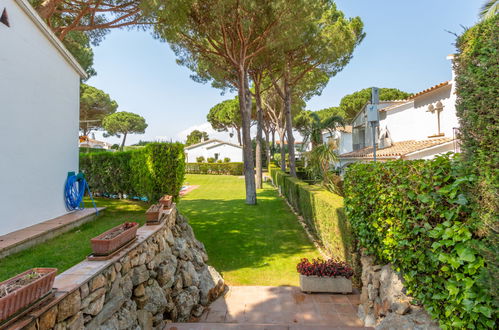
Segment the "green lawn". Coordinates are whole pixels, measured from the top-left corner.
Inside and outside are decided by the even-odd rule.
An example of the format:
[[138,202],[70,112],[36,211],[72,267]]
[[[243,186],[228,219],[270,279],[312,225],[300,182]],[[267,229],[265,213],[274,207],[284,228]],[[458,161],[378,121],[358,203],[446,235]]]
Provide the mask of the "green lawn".
[[319,253],[307,238],[302,228],[277,192],[268,185],[258,192],[258,205],[252,206],[244,204],[244,179],[234,176],[200,175],[186,175],[186,182],[192,185],[201,185],[198,189],[192,191],[181,200],[178,206],[181,212],[188,217],[198,240],[205,244],[210,259],[209,263],[222,273],[229,285],[298,285],[298,275],[296,271],[296,265],[302,257],[319,257]]
[[[37,267],[56,267],[61,272],[82,261],[87,255],[91,253],[90,239],[107,230],[125,221],[135,221],[141,223],[145,223],[145,215],[144,213],[148,206],[147,203],[122,200],[96,199],[97,206],[107,206],[107,208],[99,218],[93,221],[76,228],[69,232],[43,243],[0,260],[0,281],[8,278],[30,268]],[[92,207],[92,203],[86,203],[86,207]]]
[[[244,179],[233,176],[199,175],[186,175],[186,183],[201,186],[187,195],[178,204],[180,211],[189,218],[197,238],[205,244],[210,259],[209,263],[222,273],[229,285],[298,285],[298,277],[295,266],[303,256],[310,258],[320,256],[317,251],[307,238],[297,220],[274,189],[268,186],[258,192],[258,205],[252,206],[244,204]],[[97,219],[58,237],[36,246],[0,260],[0,281],[33,267],[57,267],[60,273],[81,261],[91,252],[89,239],[125,221],[146,222],[144,213],[148,206],[146,203],[122,200],[96,199],[97,206],[106,206],[107,210]],[[92,207],[89,202],[86,207]]]

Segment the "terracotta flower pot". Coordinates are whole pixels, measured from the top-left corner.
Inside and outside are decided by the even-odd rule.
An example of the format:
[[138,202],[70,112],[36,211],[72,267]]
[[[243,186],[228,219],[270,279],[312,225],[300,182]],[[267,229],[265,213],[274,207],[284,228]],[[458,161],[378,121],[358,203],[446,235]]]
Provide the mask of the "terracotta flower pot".
[[153,204],[155,205],[151,205],[149,209],[146,212],[146,217],[147,221],[157,221],[159,220],[159,216],[162,209],[162,204]]
[[[91,243],[93,251],[94,256],[103,256],[108,255],[117,250],[124,245],[130,241],[135,238],[138,227],[138,223],[134,222],[128,222],[115,227],[107,231],[92,239],[91,238]],[[129,228],[124,228],[124,226],[129,226]]]
[[33,272],[45,275],[9,293],[0,299],[0,322],[5,320],[20,310],[35,302],[42,297],[51,291],[55,277],[57,272],[57,268],[33,268],[0,283],[0,288],[6,285],[15,283],[16,281]]
[[352,284],[351,279],[342,276],[334,277],[330,277],[308,276],[300,274],[300,287],[302,292],[316,292],[339,293],[352,293]]
[[169,208],[171,206],[173,199],[171,195],[164,195],[159,201],[160,204],[164,205],[164,207]]

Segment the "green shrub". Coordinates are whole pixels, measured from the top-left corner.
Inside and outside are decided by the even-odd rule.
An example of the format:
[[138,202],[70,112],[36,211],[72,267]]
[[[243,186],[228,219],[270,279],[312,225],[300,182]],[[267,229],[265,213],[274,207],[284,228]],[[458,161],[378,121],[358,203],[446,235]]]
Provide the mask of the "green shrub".
[[281,171],[278,167],[271,165],[269,171],[274,185],[278,187],[280,191],[297,212],[302,216],[315,236],[322,244],[330,255],[340,260],[349,262],[356,270],[358,276],[358,271],[356,258],[353,252],[353,241],[350,226],[346,220],[343,205],[343,198],[315,185],[310,185]]
[[220,159],[216,161],[216,163],[220,163],[224,162]]
[[478,280],[484,268],[484,259],[476,249],[481,243],[473,233],[476,225],[472,206],[465,194],[466,187],[475,183],[477,177],[464,174],[459,161],[455,161],[446,156],[442,156],[430,161],[402,161],[352,164],[347,170],[345,178],[345,207],[347,216],[359,245],[378,258],[378,262],[391,263],[395,269],[402,273],[409,294],[424,305],[426,310],[439,321],[442,328],[485,328],[494,326],[493,308],[490,293]]
[[244,167],[243,163],[237,162],[232,163],[186,163],[186,173],[193,174],[207,174],[230,175],[243,175]]
[[203,163],[205,160],[204,156],[198,156],[200,157],[196,157],[196,162],[201,163]]
[[84,172],[91,190],[101,194],[137,196],[145,196],[151,201],[157,200],[164,194],[169,194],[177,197],[184,180],[185,162],[183,145],[178,143],[151,143],[146,146],[137,150],[118,152],[80,154],[80,170]]
[[485,244],[479,247],[486,260],[487,267],[481,279],[493,294],[497,310],[499,307],[499,292],[496,288],[496,283],[499,276],[499,220],[499,186],[498,182],[499,172],[499,122],[499,85],[497,81],[499,74],[499,57],[498,53],[499,43],[499,15],[495,15],[469,29],[458,38],[457,43],[458,52],[455,61],[457,102],[456,106],[460,124],[460,131],[459,135],[465,166],[477,176],[478,182],[470,188],[467,195],[476,207],[475,210],[478,223],[476,233],[485,240]]
[[213,157],[208,157],[207,160],[208,163],[215,163],[215,158]]
[[223,161],[225,163],[230,163],[230,158],[226,157],[225,157]]

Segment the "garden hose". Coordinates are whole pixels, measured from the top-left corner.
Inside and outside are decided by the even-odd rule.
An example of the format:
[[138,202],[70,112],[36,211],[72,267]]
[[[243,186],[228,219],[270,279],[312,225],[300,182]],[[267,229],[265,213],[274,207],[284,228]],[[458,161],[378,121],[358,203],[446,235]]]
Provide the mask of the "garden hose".
[[76,210],[80,210],[84,208],[83,200],[85,189],[87,190],[97,214],[99,213],[87,182],[85,179],[84,174],[82,173],[75,174],[74,172],[70,172],[68,175],[65,187],[65,202],[67,209],[71,211]]

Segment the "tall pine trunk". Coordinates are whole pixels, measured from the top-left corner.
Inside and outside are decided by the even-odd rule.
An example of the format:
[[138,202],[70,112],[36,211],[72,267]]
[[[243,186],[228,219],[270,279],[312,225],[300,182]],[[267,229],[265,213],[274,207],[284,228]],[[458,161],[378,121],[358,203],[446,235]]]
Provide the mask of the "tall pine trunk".
[[286,158],[285,160],[286,155],[285,146],[284,147],[285,139],[285,130],[278,130],[278,132],[280,140],[280,148],[281,158],[281,162],[280,167],[281,165],[281,169],[284,173],[286,170]]
[[262,120],[263,120],[261,96],[259,87],[259,84],[255,84],[255,97],[257,113],[257,127],[256,148],[255,152],[256,170],[256,189],[262,189]]
[[122,143],[120,147],[120,151],[123,151],[127,135],[126,131],[123,136],[123,138]]
[[254,164],[250,131],[251,119],[251,97],[249,89],[247,73],[245,69],[241,68],[239,70],[239,84],[238,89],[240,110],[242,119],[242,132],[243,152],[244,170],[246,194],[246,204],[255,205],[257,201],[256,198],[256,188],[255,181]]
[[242,146],[241,135],[241,128],[239,127],[237,128],[236,128],[238,143],[241,147]]
[[284,80],[284,94],[285,98],[284,100],[285,122],[287,138],[289,158],[290,174],[294,177],[296,177],[295,156],[295,142],[293,134],[293,130],[291,108],[291,102],[292,90],[289,84],[287,74]]
[[265,131],[265,149],[266,159],[267,171],[269,171],[271,158],[270,159],[271,154],[270,147],[270,133],[268,129],[266,130]]

